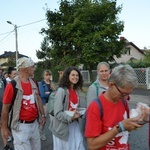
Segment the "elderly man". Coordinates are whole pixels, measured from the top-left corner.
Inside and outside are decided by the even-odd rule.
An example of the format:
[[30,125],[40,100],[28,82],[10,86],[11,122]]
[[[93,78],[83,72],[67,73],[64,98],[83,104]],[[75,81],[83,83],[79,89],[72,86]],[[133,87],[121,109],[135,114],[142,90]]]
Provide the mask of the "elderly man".
[[[2,117],[2,133],[3,137],[7,139],[10,135],[10,131],[8,127],[9,113],[10,107],[12,103],[13,105],[12,107],[13,111],[11,125],[11,129],[14,140],[14,146],[15,150],[41,150],[40,136],[39,133],[39,120],[41,124],[45,124],[45,117],[42,103],[40,98],[39,95],[37,87],[35,83],[35,82],[30,78],[34,76],[34,69],[35,71],[34,63],[31,58],[21,57],[23,58],[18,59],[17,64],[18,69],[19,71],[19,75],[14,78],[16,85],[14,88],[12,83],[7,84],[4,94],[3,100]],[[14,97],[15,93],[15,89],[16,88],[17,89],[17,93],[15,99]]]
[[130,150],[130,147],[128,142],[129,132],[133,130],[137,130],[137,129],[142,127],[141,123],[147,118],[149,111],[147,108],[142,108],[142,114],[137,117],[129,119],[129,108],[127,100],[127,98],[133,91],[136,86],[137,86],[138,82],[136,74],[134,70],[131,66],[127,65],[120,65],[116,67],[115,67],[108,80],[108,89],[100,94],[97,99],[91,102],[87,110],[86,115],[86,119],[85,136],[87,140],[88,146],[90,150]]

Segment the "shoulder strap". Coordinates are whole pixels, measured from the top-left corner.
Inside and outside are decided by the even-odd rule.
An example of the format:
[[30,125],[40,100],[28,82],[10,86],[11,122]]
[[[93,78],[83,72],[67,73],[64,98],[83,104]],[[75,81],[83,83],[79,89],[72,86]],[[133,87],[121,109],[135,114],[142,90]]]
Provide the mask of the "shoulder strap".
[[103,110],[101,102],[102,101],[98,98],[94,99],[94,100],[98,105],[100,112],[101,117],[100,115],[101,120],[103,117]]
[[3,76],[2,79],[2,80],[4,84],[4,90],[6,87],[7,81],[6,80]]
[[63,105],[65,102],[67,89],[64,88],[65,92],[64,98],[63,101]]
[[8,128],[11,129],[11,124],[13,116],[13,111],[12,106],[13,108],[14,103],[17,93],[17,88],[14,86],[16,86],[16,82],[17,81],[13,80],[10,82],[12,85],[14,90],[14,94],[12,102],[9,109],[10,114],[9,118],[10,117],[8,125]]
[[94,84],[96,88],[97,96],[97,98],[99,94],[98,91],[98,86],[96,82],[92,83]]
[[[99,98],[94,99],[95,102],[98,104],[99,110],[100,110],[101,120],[103,118],[103,107],[102,107],[101,100]],[[126,100],[125,99],[122,99],[123,106],[124,104],[125,110],[127,105],[126,105]],[[127,110],[128,111],[128,110]],[[127,113],[128,113],[128,112]]]
[[123,97],[122,101],[123,105],[124,105],[125,109],[127,111],[127,115],[129,119],[129,107],[127,107],[127,102]]
[[122,102],[124,106],[125,108],[126,106],[126,102],[124,98],[123,97]]
[[17,93],[17,88],[14,86],[16,86],[16,82],[17,81],[13,80],[10,82],[12,85],[14,90],[14,94],[12,102],[12,106],[13,106]]

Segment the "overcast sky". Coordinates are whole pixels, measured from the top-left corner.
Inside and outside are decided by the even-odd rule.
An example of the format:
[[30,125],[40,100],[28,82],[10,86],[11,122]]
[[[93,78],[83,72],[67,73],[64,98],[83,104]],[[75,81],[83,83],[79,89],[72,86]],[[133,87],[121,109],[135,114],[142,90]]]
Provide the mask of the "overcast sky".
[[[38,61],[35,54],[35,50],[40,49],[40,46],[43,39],[43,35],[39,34],[41,28],[46,27],[45,13],[48,6],[51,10],[58,9],[58,1],[56,0],[6,0],[0,2],[1,9],[0,10],[1,17],[0,22],[0,54],[2,54],[6,51],[16,51],[15,42],[15,33],[10,31],[13,31],[14,27],[13,25],[7,23],[6,21],[10,21],[18,26],[18,47],[19,53],[26,55],[30,57],[35,61]],[[143,47],[150,48],[150,16],[149,18],[150,10],[149,8],[150,4],[150,0],[118,0],[118,5],[123,4],[123,8],[119,18],[125,22],[124,32],[120,35],[125,37],[128,41],[132,42],[140,48],[143,49]]]

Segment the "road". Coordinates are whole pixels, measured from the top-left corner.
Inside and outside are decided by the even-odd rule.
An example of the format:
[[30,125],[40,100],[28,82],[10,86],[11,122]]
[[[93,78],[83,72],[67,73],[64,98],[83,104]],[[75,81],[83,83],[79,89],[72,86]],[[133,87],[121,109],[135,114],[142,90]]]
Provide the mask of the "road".
[[[131,150],[148,150],[148,123],[141,128],[141,129],[136,131],[132,131],[130,134],[129,141],[131,148]],[[150,91],[148,90],[136,89],[131,96],[131,101],[130,99],[129,104],[130,108],[136,108],[136,106],[137,102],[142,102],[148,104],[150,107]],[[52,150],[53,148],[52,139],[52,135],[49,129],[49,119],[48,117],[46,124],[46,135],[47,139],[46,141],[42,141],[42,150]],[[4,149],[3,148],[2,140],[0,136],[0,150]],[[83,103],[83,107],[85,104],[85,100],[83,95],[82,93]],[[11,143],[10,143],[11,145],[13,144]]]

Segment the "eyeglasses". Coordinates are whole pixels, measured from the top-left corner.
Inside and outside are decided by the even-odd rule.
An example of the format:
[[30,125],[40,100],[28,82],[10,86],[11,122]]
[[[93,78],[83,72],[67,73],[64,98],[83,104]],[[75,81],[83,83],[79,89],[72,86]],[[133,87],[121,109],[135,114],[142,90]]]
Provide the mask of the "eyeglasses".
[[125,97],[131,94],[133,92],[129,93],[123,93],[118,87],[114,82],[114,84],[115,86],[122,96],[123,97]]

